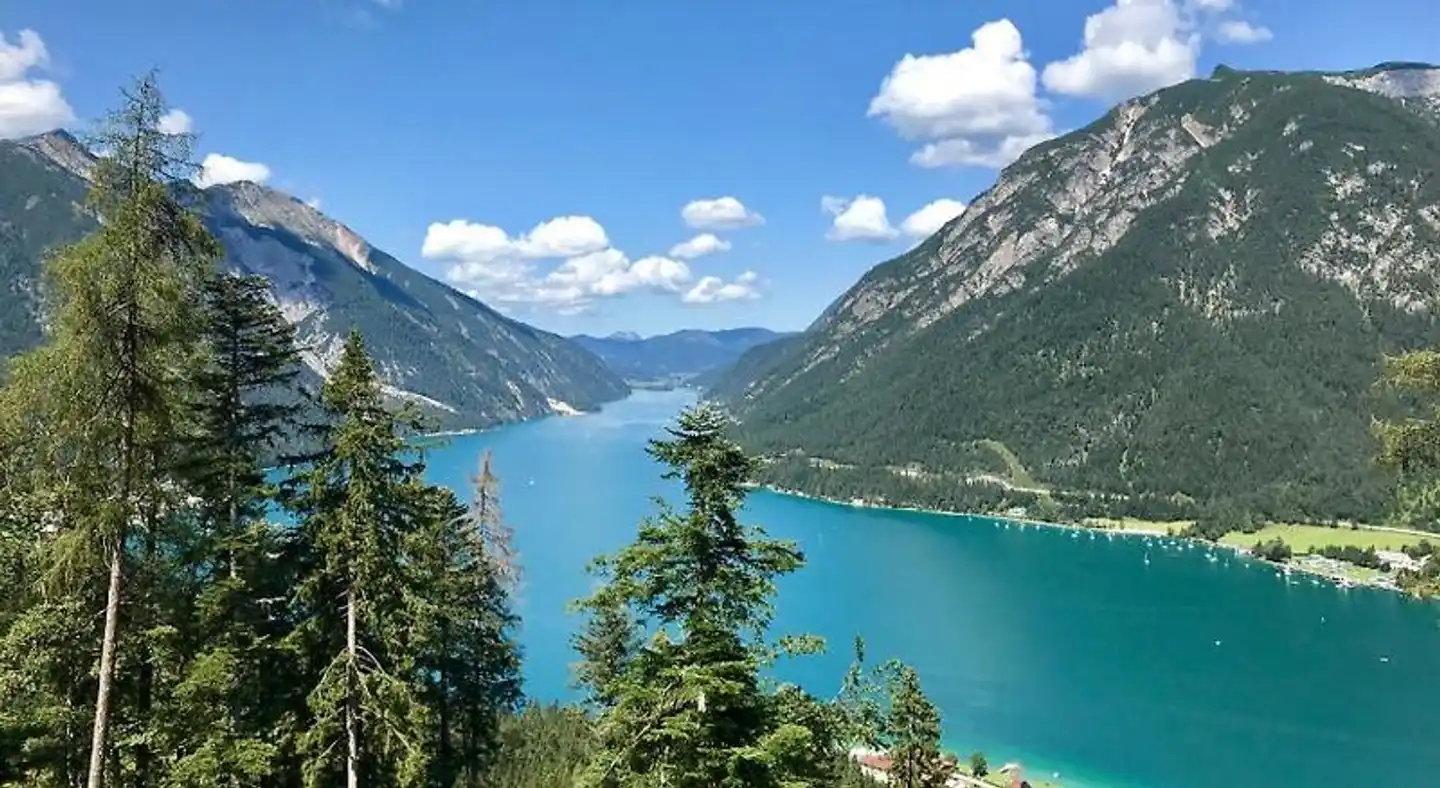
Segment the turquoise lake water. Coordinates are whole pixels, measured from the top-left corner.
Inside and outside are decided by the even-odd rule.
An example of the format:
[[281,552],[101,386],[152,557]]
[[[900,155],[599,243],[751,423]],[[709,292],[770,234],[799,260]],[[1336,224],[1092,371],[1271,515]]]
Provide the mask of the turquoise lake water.
[[[946,746],[962,751],[984,750],[993,765],[1019,760],[1035,778],[1059,774],[1062,785],[1082,787],[1207,788],[1226,786],[1440,785],[1440,607],[1369,589],[1344,590],[1307,579],[1284,580],[1272,569],[1199,547],[1014,524],[989,519],[850,508],[763,492],[751,496],[746,519],[801,544],[809,563],[781,583],[775,632],[812,632],[829,638],[831,654],[783,666],[778,673],[827,698],[838,686],[856,633],[865,637],[872,661],[898,657],[917,666],[926,690],[943,712]],[[592,556],[627,544],[654,495],[674,492],[642,449],[693,396],[682,392],[641,392],[594,415],[544,420],[454,439],[430,453],[430,479],[464,490],[482,449],[492,449],[507,518],[516,530],[525,573],[519,599],[527,692],[540,699],[570,699],[570,636],[578,622],[564,607],[591,587],[583,568]]]

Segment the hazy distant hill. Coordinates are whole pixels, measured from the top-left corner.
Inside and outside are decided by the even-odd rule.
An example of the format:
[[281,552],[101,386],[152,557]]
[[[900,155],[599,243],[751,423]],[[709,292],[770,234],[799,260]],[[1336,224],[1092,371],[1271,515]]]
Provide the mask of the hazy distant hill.
[[626,380],[644,382],[690,378],[731,364],[749,349],[788,335],[762,328],[738,328],[715,331],[685,330],[643,339],[632,332],[622,332],[603,337],[577,335],[570,338],[597,355],[617,374]]

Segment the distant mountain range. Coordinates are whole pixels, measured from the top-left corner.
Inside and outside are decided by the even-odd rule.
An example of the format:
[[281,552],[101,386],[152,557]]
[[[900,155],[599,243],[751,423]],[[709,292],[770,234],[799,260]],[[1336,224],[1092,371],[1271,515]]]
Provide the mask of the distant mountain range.
[[[587,409],[628,394],[628,387],[592,353],[564,338],[507,318],[476,300],[410,268],[337,221],[281,191],[246,181],[200,189],[187,183],[175,184],[178,196],[196,210],[223,244],[229,269],[264,275],[271,281],[273,298],[297,328],[308,370],[322,377],[337,357],[345,333],[358,326],[371,351],[390,397],[415,401],[447,427],[476,427],[525,419],[572,408]],[[17,141],[0,141],[0,358],[33,346],[41,340],[39,309],[41,259],[46,251],[79,238],[96,225],[81,206],[94,156],[63,130]]]
[[872,269],[798,337],[749,350],[710,390],[739,417],[738,439],[768,457],[768,481],[838,498],[865,497],[960,509],[1061,503],[1078,512],[1190,518],[1207,506],[1238,506],[1271,518],[1380,520],[1390,494],[1372,459],[1371,418],[1394,405],[1374,386],[1382,353],[1440,344],[1440,68],[1399,62],[1345,73],[1242,72],[1228,69],[1124,102],[1094,123],[1028,150],[959,216],[917,247]]
[[644,384],[658,384],[683,382],[720,369],[734,362],[748,349],[790,335],[761,328],[737,328],[716,331],[686,330],[644,338],[632,332],[620,332],[602,337],[581,334],[571,337],[573,341],[599,356],[613,372],[628,381]]

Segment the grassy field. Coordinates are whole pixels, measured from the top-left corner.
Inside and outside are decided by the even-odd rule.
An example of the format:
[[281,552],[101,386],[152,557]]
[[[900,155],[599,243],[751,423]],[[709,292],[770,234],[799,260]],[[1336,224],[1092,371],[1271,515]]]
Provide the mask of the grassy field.
[[[1428,535],[1409,532],[1402,532],[1292,524],[1271,524],[1252,534],[1232,532],[1221,539],[1224,544],[1241,547],[1253,547],[1256,542],[1279,539],[1286,543],[1294,552],[1301,553],[1327,546],[1352,546],[1360,548],[1373,547],[1378,550],[1398,551],[1403,547],[1416,544]],[[1433,541],[1440,541],[1440,534],[1428,537]]]

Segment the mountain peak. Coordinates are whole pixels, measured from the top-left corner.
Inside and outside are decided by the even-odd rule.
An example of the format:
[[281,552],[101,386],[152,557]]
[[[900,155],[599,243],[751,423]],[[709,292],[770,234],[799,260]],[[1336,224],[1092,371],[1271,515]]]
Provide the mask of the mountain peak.
[[239,218],[251,226],[285,230],[314,245],[333,248],[352,264],[370,274],[380,274],[379,269],[372,258],[373,249],[366,240],[347,226],[333,219],[314,207],[282,191],[252,181],[239,181],[207,187],[203,192],[212,209]]
[[71,133],[63,129],[57,129],[51,131],[17,140],[20,145],[31,150],[70,172],[83,178],[88,178],[98,159],[88,147]]

